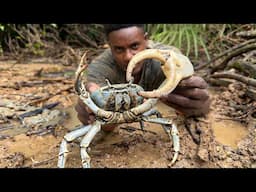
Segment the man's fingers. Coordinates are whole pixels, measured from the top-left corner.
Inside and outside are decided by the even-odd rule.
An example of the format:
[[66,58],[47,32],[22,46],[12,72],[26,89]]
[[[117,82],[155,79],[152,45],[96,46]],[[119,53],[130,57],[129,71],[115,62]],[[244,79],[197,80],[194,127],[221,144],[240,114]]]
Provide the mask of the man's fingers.
[[[202,101],[193,100],[186,98],[182,98],[182,96],[175,96],[170,98],[172,98],[172,101],[170,102],[171,99],[167,100],[166,98],[161,100],[163,101],[163,102],[177,110],[183,113],[184,115],[189,116],[199,116],[204,115],[208,113],[210,109],[210,105],[211,101],[210,98],[202,102]],[[176,99],[176,100],[174,103],[173,101]]]
[[164,101],[170,103],[170,104],[174,104],[178,106],[186,108],[197,109],[201,108],[204,103],[204,102],[201,101],[203,100],[197,100],[191,99],[187,97],[184,97],[184,96],[172,93],[167,96],[169,97],[165,97],[164,100]]
[[184,79],[178,84],[178,87],[192,87],[204,89],[208,87],[208,85],[204,79],[198,76],[191,76],[191,77]]
[[205,100],[209,98],[209,94],[207,90],[206,89],[192,88],[178,87],[170,94],[174,93],[172,94],[182,95],[182,96],[197,100]]

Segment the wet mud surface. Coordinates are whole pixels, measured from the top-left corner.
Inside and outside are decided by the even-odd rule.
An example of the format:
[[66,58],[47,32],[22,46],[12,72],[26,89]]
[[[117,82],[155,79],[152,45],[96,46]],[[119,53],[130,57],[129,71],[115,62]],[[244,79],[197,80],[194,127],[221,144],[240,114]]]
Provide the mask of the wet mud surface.
[[[174,154],[172,142],[161,126],[156,124],[146,123],[144,133],[140,128],[139,123],[125,124],[120,125],[112,132],[101,138],[97,136],[90,146],[88,152],[91,158],[91,167],[98,168],[256,168],[256,134],[254,112],[256,102],[243,97],[243,86],[235,84],[225,88],[210,87],[212,101],[210,113],[205,117],[194,119],[177,118],[175,111],[162,103],[158,102],[157,107],[164,117],[175,118],[178,126],[180,141],[180,151],[176,164],[169,166]],[[0,168],[57,168],[59,148],[64,135],[81,125],[74,109],[77,97],[72,88],[75,69],[70,67],[50,64],[16,64],[10,68],[11,64],[0,62],[0,69],[0,109],[1,113],[0,120]],[[66,168],[78,168],[82,167],[80,155],[79,138],[68,145],[70,152],[67,157]],[[25,126],[16,116],[54,102],[59,102],[58,106],[36,115],[24,118]],[[200,139],[200,144],[196,144],[183,124],[187,121],[194,136]],[[245,106],[243,110],[233,107],[235,106]]]

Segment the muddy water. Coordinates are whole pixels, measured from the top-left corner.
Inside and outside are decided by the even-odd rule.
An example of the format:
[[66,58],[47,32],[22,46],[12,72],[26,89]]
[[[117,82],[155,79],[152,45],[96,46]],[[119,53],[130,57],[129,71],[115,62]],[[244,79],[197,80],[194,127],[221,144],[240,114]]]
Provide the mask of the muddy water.
[[[245,126],[240,123],[236,121],[228,120],[221,120],[212,119],[211,124],[211,126],[214,132],[215,138],[217,141],[225,145],[227,145],[233,148],[237,148],[238,143],[248,134],[248,131]],[[80,121],[77,118],[77,114],[74,108],[75,107],[70,107],[65,110],[69,115],[69,117],[64,124],[64,127],[70,130],[71,130],[80,125],[81,125]],[[167,117],[171,118],[175,116],[174,111],[173,109],[164,104],[160,102],[156,106],[159,111],[161,111],[164,116]],[[164,134],[163,130],[160,125],[148,123],[146,123],[145,126],[147,130],[149,130],[153,131],[157,133]],[[134,124],[130,124],[130,126],[138,127],[138,123],[132,123]]]
[[[245,137],[249,134],[249,132],[245,126],[240,123],[236,121],[230,120],[220,119],[216,118],[215,114],[212,112],[210,112],[209,117],[209,121],[213,130],[215,137],[216,141],[220,142],[222,144],[227,145],[235,149],[236,148],[238,147],[238,143]],[[221,93],[212,87],[211,88],[210,86],[209,91],[211,94],[212,95],[216,95]]]
[[215,139],[219,142],[225,145],[227,145],[233,148],[237,148],[238,146],[239,141],[240,141],[248,134],[248,130],[240,123],[235,121],[229,120],[222,120],[220,121],[216,121],[212,122],[212,127],[215,135]]

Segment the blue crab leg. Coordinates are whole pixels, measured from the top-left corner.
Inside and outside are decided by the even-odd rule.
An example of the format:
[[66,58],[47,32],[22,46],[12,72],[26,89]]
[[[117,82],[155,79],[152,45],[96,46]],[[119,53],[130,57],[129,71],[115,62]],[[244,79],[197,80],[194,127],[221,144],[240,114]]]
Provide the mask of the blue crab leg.
[[83,168],[90,168],[90,157],[87,152],[86,150],[90,143],[94,137],[101,129],[101,123],[99,121],[95,121],[92,125],[92,126],[89,130],[87,134],[85,135],[80,144],[81,150],[81,154],[82,164]]
[[[169,126],[166,125],[171,125],[172,123],[172,121],[170,119],[162,118],[162,116],[160,112],[156,109],[154,109],[154,108],[150,110],[144,113],[143,112],[143,117],[144,119],[142,120],[154,123],[158,123],[161,124],[166,133],[167,133],[168,129],[170,129]],[[156,115],[157,117],[156,119],[155,117],[153,121],[152,118],[150,118],[148,117],[153,115]]]
[[60,146],[60,150],[58,158],[58,162],[57,167],[60,168],[64,168],[68,152],[69,152],[67,148],[67,143],[70,142],[83,135],[91,128],[91,125],[86,125],[88,126],[84,126],[80,127],[77,129],[66,134],[63,139]]

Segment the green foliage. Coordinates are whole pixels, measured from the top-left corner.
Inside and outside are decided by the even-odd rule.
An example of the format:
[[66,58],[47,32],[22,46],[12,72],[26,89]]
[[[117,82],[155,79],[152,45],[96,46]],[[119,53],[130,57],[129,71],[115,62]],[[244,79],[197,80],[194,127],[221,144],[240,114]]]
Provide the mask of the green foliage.
[[165,44],[174,46],[178,48],[188,56],[189,56],[194,53],[195,58],[198,58],[199,52],[202,50],[210,61],[210,57],[206,44],[206,40],[203,35],[205,34],[206,29],[206,25],[204,24],[149,24],[146,26],[146,30],[150,33],[150,37],[152,40],[160,42]]
[[230,48],[244,41],[245,39],[240,37],[236,35],[237,32],[255,30],[256,26],[255,24],[208,24],[206,30],[207,34],[205,34],[205,35],[207,39],[208,49],[211,49],[214,54],[217,55]]
[[0,31],[4,31],[5,28],[4,25],[0,24]]

